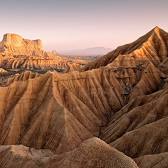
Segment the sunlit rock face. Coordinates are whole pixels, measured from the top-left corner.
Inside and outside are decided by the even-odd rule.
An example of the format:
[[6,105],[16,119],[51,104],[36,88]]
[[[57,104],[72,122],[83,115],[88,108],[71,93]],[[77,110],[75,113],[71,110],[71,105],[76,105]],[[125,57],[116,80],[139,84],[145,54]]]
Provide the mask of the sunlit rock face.
[[31,40],[23,39],[20,35],[14,34],[5,34],[3,37],[3,39],[0,45],[1,51],[3,51],[5,55],[26,55],[30,56],[42,54],[42,44],[41,40]]
[[[168,147],[167,139],[168,127],[168,71],[167,67],[168,45],[168,33],[157,27],[134,42],[120,47],[99,59],[88,64],[78,71],[66,73],[48,72],[44,74],[30,71],[23,71],[8,77],[0,85],[0,146],[0,167],[7,165],[8,168],[17,167],[33,168],[40,167],[52,168],[56,167],[61,168],[83,168],[87,167],[94,168],[151,168],[155,166],[158,168],[164,168],[168,167],[167,155]],[[1,68],[0,73],[4,75],[9,72],[5,69]],[[12,65],[18,66],[18,62],[13,62]],[[8,66],[8,62],[4,66]]]
[[41,40],[31,40],[25,39],[19,35],[15,34],[5,34],[2,41],[0,43],[0,66],[1,68],[20,71],[25,70],[29,70],[41,73],[45,73],[47,71],[52,70],[50,71],[64,72],[68,72],[73,70],[77,70],[80,66],[86,64],[86,62],[81,60],[69,59],[60,56],[53,52],[47,52],[43,50],[42,44]]

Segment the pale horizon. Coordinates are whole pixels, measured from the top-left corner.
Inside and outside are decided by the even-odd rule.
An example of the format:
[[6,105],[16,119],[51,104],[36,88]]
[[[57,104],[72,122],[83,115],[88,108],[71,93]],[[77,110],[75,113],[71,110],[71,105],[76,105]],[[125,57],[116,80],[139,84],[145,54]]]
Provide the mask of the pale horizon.
[[27,39],[41,39],[46,50],[54,50],[58,51],[80,49],[96,47],[115,48],[120,45],[132,42],[149,31],[156,26],[158,26],[166,31],[168,30],[168,24],[166,21],[168,13],[167,9],[168,7],[168,2],[165,0],[155,1],[157,0],[144,0],[140,1],[132,0],[123,1],[121,0],[113,2],[110,0],[103,1],[99,0],[90,0],[81,1],[73,0],[65,1],[67,0],[58,1],[50,0],[46,1],[42,0],[28,0],[30,1],[22,0],[7,0],[2,2],[1,1],[0,12],[1,25],[0,34],[0,38],[2,40],[3,34],[10,33],[18,34]]

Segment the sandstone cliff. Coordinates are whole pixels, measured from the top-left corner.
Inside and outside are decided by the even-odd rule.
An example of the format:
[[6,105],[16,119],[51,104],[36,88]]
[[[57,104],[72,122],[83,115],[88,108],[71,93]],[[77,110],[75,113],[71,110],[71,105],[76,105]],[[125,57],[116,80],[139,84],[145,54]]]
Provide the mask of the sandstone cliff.
[[3,55],[8,56],[25,55],[31,56],[36,55],[41,55],[45,53],[43,53],[42,44],[41,40],[30,40],[24,39],[20,36],[16,34],[5,34],[3,37],[3,39],[0,44],[0,51],[1,51]]
[[42,41],[40,40],[31,40],[25,39],[20,36],[16,34],[5,34],[2,41],[0,43],[0,67],[9,70],[30,70],[38,72],[45,72],[50,70],[52,71],[63,72],[67,72],[69,71],[78,69],[81,65],[86,64],[86,62],[81,60],[77,60],[69,59],[62,57],[52,52],[48,52],[44,51],[42,45]]

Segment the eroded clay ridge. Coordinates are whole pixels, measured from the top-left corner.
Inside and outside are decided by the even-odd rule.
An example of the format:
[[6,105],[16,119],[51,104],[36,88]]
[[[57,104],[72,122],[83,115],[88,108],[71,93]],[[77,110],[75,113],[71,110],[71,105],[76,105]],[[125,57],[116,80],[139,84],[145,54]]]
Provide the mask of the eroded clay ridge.
[[138,168],[136,164],[133,160],[122,153],[109,146],[109,145],[97,138],[92,138],[83,142],[75,149],[65,153],[58,155],[54,155],[51,151],[47,150],[37,150],[20,145],[4,146],[0,147],[0,158],[1,156],[0,162],[1,166],[11,168],[9,167],[26,168],[72,168],[76,167],[81,168],[88,167],[99,168],[103,167],[104,168]]
[[[107,64],[81,72],[76,71],[64,74],[50,72],[43,74],[28,72],[24,72],[6,80],[0,88],[0,142],[2,149],[0,147],[0,165],[7,164],[9,168],[12,168],[12,162],[16,163],[15,167],[41,167],[58,167],[62,168],[67,167],[85,167],[98,168],[103,167],[112,168],[137,167],[131,158],[138,164],[139,168],[151,168],[154,166],[161,168],[168,166],[168,160],[166,159],[168,147],[167,142],[167,94],[168,90],[167,79],[167,58],[168,34],[157,27],[134,43],[124,46],[124,51],[122,47],[111,53],[128,51],[128,53],[115,55],[111,54],[111,60],[107,60],[110,56],[103,56],[100,61],[106,60]],[[116,155],[113,147],[125,154],[120,153]],[[101,140],[92,138],[98,136]],[[92,67],[90,64],[85,67]],[[8,157],[12,158],[7,162]],[[6,72],[1,69],[2,73]],[[36,148],[30,149],[26,147]],[[93,61],[92,65],[96,64]],[[25,146],[18,146],[20,144]]]
[[47,52],[43,50],[42,44],[41,40],[30,40],[22,38],[20,35],[14,34],[5,34],[2,41],[0,43],[0,67],[13,72],[24,70],[29,70],[41,73],[45,72],[49,70],[61,72],[66,72],[79,68],[81,64],[82,65],[86,63],[85,61],[76,60],[64,58],[53,52]]
[[135,57],[146,58],[150,60],[151,62],[157,66],[158,66],[158,64],[162,62],[166,59],[167,61],[168,43],[168,33],[158,27],[155,27],[155,28],[137,40],[135,42],[118,47],[118,48],[97,60],[92,62],[83,68],[83,70],[87,70],[94,69],[104,66],[108,65],[108,64],[113,62],[116,58],[118,59],[122,57],[122,55],[129,55],[125,58],[130,57]]

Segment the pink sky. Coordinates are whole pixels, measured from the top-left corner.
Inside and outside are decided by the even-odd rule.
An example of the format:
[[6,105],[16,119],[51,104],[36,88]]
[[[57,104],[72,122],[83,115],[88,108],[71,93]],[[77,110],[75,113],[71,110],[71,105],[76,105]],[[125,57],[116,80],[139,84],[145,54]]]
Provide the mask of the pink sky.
[[116,46],[131,42],[147,32],[157,25],[168,31],[168,24],[167,20],[168,12],[168,1],[166,0],[125,0],[111,1],[113,0],[88,0],[82,1],[78,0],[64,0],[60,1],[50,0],[45,1],[43,0],[8,0],[1,2],[0,11],[0,21],[1,19],[0,33],[1,39],[4,33],[14,33],[19,34],[26,38],[33,39],[40,38],[43,42],[45,49],[50,50],[58,50],[56,51],[102,46],[102,47],[115,48]]

